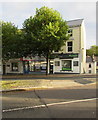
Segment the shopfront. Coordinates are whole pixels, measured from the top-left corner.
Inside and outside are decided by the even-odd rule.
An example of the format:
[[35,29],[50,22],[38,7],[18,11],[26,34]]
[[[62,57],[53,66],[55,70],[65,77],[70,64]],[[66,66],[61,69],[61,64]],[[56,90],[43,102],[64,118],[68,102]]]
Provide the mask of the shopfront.
[[56,58],[54,58],[54,62],[53,73],[79,73],[80,68],[78,67],[80,67],[79,63],[80,65],[79,60],[79,56],[76,52],[76,54],[74,54],[70,53],[72,54],[68,54],[58,55],[60,54],[56,55]]
[[60,61],[62,62],[62,71],[71,71],[72,69],[72,60],[64,60]]
[[[24,74],[31,73],[31,74],[34,73],[34,74],[37,73],[46,73],[46,60],[44,57],[43,59],[39,58],[35,59],[35,58],[30,59],[32,58],[22,58],[24,59],[20,59],[23,63],[23,72]],[[49,64],[50,65],[49,70],[50,72],[48,73],[53,73],[53,61],[50,61]]]

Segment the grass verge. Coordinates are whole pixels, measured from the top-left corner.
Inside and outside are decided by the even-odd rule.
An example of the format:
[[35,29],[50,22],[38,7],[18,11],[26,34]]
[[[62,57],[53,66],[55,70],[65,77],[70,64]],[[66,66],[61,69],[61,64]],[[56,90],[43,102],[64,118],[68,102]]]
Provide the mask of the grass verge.
[[37,80],[9,80],[11,81],[7,80],[9,81],[0,81],[0,86],[2,86],[2,90],[16,89],[19,88],[32,87],[39,86],[41,83],[41,81]]

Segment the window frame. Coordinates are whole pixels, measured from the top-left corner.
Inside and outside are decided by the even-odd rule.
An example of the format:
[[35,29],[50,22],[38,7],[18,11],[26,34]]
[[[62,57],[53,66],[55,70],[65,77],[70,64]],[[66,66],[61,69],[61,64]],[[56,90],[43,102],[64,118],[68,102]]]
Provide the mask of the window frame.
[[60,61],[55,61],[55,66],[57,66],[55,67],[60,66]]
[[89,68],[91,68],[91,63],[89,63]]
[[[72,53],[73,51],[73,42],[74,41],[67,41],[66,46],[67,46],[67,51],[68,53]],[[72,46],[68,46],[68,43],[71,42],[72,44]],[[71,48],[72,50],[70,51],[69,52],[68,48]]]
[[92,70],[87,71],[90,73],[88,74],[92,73]]
[[[11,65],[11,71],[16,72],[18,72],[19,68],[18,66],[18,62],[12,62]],[[12,65],[14,64],[17,64],[17,66]],[[12,68],[14,67],[18,69],[16,69]]]
[[68,36],[69,34],[71,38],[73,35],[73,29],[69,29],[68,32]]
[[[79,66],[79,61],[73,61],[73,66]],[[76,64],[75,65],[75,63],[76,63]]]
[[[62,71],[72,71],[72,60],[62,60]],[[65,65],[63,64],[68,63]],[[69,67],[68,65],[69,63]]]

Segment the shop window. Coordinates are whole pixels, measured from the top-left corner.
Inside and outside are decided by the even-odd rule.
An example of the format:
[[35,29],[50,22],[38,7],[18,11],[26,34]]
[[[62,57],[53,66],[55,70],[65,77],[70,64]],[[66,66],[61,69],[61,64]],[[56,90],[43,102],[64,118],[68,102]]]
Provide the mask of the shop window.
[[62,60],[62,71],[71,71],[71,67],[72,69],[71,65],[72,66],[71,64],[71,60]]
[[55,61],[55,66],[60,66],[60,61]]
[[68,52],[72,52],[73,42],[71,41],[72,42],[67,42],[67,50]]
[[89,73],[91,73],[91,70],[89,70]]
[[73,36],[73,32],[71,28],[69,31],[68,29],[68,33],[70,36],[71,38]]
[[12,71],[18,71],[18,63],[12,63]]
[[91,68],[91,63],[89,63],[89,68]]
[[98,74],[98,69],[96,69],[96,73]]
[[74,61],[73,64],[73,66],[78,66],[78,61]]

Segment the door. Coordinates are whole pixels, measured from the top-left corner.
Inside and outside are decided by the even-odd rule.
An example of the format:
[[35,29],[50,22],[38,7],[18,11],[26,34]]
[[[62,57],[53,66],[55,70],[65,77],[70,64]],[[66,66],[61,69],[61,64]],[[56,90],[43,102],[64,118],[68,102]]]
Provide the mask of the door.
[[6,67],[7,66],[3,65],[3,76],[6,72]]

